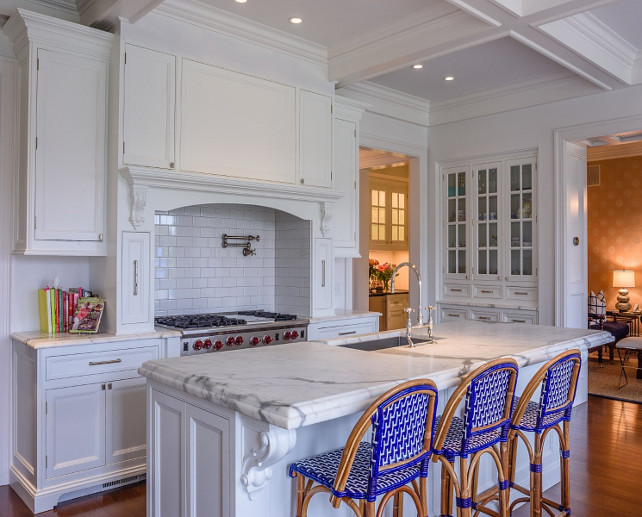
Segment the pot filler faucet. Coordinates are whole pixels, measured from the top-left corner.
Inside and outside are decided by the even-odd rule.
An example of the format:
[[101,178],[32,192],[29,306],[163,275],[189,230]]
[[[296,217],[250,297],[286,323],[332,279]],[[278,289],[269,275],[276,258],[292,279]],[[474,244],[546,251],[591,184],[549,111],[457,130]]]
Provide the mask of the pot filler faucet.
[[[417,319],[417,328],[424,327],[423,311],[421,306],[422,296],[422,280],[418,268],[414,265],[408,262],[404,262],[397,265],[392,272],[391,289],[391,293],[395,293],[395,278],[399,269],[405,266],[414,271],[417,278],[419,299],[419,303]],[[406,338],[410,347],[414,347],[414,343],[412,341],[412,336],[411,313],[416,311],[414,309],[408,308],[403,310],[408,314],[406,329]],[[426,308],[429,314],[427,328],[429,342],[433,342],[432,331],[433,322],[432,315],[432,310],[435,308],[431,306]]]

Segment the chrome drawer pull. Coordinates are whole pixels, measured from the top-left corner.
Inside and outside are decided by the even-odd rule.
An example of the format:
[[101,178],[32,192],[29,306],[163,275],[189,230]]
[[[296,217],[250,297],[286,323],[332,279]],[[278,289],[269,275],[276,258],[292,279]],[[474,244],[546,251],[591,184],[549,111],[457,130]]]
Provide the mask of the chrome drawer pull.
[[112,364],[121,363],[123,359],[117,358],[119,359],[100,361],[91,361],[89,362],[89,366],[93,366],[102,365]]
[[491,318],[487,316],[478,316],[478,319],[481,320],[490,320]]
[[449,289],[453,292],[462,292],[462,289]]
[[515,322],[522,323],[526,323],[526,320],[520,319],[513,319],[510,321]]
[[134,260],[133,262],[134,270],[134,280],[133,295],[136,296],[138,295],[139,283],[139,275],[138,260]]
[[525,296],[529,294],[528,292],[518,291],[516,291],[515,294],[517,295],[521,295]]
[[487,294],[491,294],[494,292],[491,290],[481,290],[481,293]]
[[352,331],[340,332],[339,333],[340,336],[347,335],[355,334],[358,332],[355,330]]
[[451,317],[456,317],[458,318],[462,315],[458,314],[449,313],[448,316]]
[[324,260],[321,261],[322,269],[322,278],[321,287],[324,288],[326,284],[326,261]]

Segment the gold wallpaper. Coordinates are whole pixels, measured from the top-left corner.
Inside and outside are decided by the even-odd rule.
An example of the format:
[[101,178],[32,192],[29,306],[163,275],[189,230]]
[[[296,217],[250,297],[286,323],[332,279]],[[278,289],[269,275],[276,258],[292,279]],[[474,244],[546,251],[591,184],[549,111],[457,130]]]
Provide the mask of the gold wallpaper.
[[600,185],[587,188],[588,217],[588,289],[597,293],[600,289],[604,291],[608,310],[614,310],[618,288],[612,286],[614,269],[631,269],[635,271],[636,288],[629,288],[630,304],[642,304],[642,156],[589,162],[589,165],[600,165]]

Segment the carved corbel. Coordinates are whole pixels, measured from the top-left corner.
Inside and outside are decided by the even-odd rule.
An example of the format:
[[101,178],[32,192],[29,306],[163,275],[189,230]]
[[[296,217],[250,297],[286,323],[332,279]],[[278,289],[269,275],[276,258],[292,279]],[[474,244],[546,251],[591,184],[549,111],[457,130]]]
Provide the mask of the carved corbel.
[[131,215],[130,220],[136,230],[145,223],[145,211],[147,203],[147,199],[148,187],[132,184],[130,186],[132,207],[131,208]]
[[334,207],[334,203],[326,201],[326,202],[321,203],[321,232],[324,237],[328,237],[330,234],[330,224],[333,214]]
[[259,448],[250,449],[243,459],[241,483],[247,493],[250,500],[252,499],[252,494],[264,488],[272,477],[272,470],[270,467],[280,460],[293,449],[296,442],[296,430],[292,429],[288,430],[278,427],[270,425],[270,430],[258,433]]

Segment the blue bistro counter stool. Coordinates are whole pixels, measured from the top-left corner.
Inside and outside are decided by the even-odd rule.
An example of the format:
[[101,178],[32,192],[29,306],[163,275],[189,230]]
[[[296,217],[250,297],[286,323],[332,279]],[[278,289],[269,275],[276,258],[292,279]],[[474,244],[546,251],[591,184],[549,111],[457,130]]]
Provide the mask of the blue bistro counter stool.
[[[457,516],[470,517],[475,510],[477,516],[477,502],[473,496],[477,491],[477,478],[479,462],[483,454],[489,454],[493,459],[498,472],[498,486],[495,490],[499,495],[499,513],[483,507],[480,511],[491,515],[508,516],[509,507],[508,458],[507,440],[518,369],[517,361],[507,358],[500,358],[484,365],[471,372],[453,392],[439,421],[435,435],[433,461],[442,463],[441,516],[451,517],[453,505],[453,489],[456,496]],[[465,396],[465,407],[463,419],[455,414]],[[459,476],[453,465],[459,456]]]
[[[570,420],[580,368],[581,359],[579,350],[571,350],[560,354],[543,365],[531,380],[516,403],[509,434],[509,442],[511,473],[511,487],[527,496],[513,500],[511,508],[522,502],[530,501],[530,517],[540,517],[545,510],[548,515],[562,516],[571,514],[570,501]],[[543,445],[548,434],[553,429],[559,437],[561,461],[561,503],[542,497],[542,463]],[[528,489],[514,483],[518,439],[522,440],[528,451],[530,466],[530,485]],[[526,438],[525,432],[534,432],[533,446]],[[539,401],[535,402],[531,400],[540,387]]]
[[[426,479],[431,452],[437,399],[437,388],[431,380],[422,379],[404,383],[390,390],[378,398],[363,414],[352,430],[344,448],[299,461],[290,465],[289,474],[296,479],[297,494],[296,517],[306,517],[311,497],[320,492],[329,493],[332,505],[337,509],[344,501],[358,517],[373,517],[381,515],[390,498],[394,496],[393,516],[399,517],[403,514],[402,497],[404,493],[409,494],[416,507],[418,517],[427,517]],[[371,430],[370,440],[363,440],[367,430]],[[378,496],[382,496],[376,511],[376,500]]]

